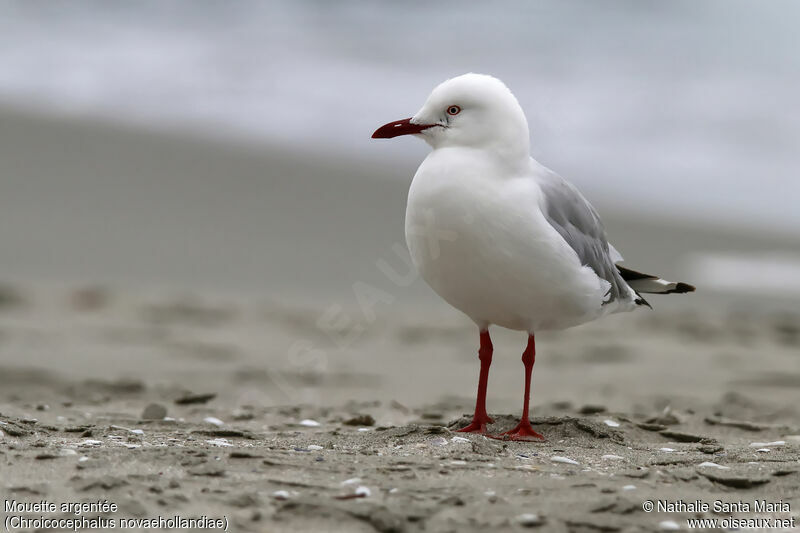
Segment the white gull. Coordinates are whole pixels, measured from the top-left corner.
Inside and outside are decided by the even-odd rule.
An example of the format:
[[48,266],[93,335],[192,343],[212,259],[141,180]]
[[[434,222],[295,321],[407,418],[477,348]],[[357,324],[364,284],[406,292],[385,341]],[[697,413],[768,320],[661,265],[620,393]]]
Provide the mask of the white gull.
[[690,284],[671,282],[616,265],[623,259],[609,242],[597,212],[574,186],[530,157],[528,124],[524,112],[510,90],[495,77],[470,73],[445,81],[435,88],[421,109],[413,117],[389,123],[376,130],[372,138],[389,138],[410,134],[424,139],[433,149],[416,172],[410,188],[406,214],[406,239],[412,259],[423,278],[442,298],[473,320],[480,330],[480,373],[474,421],[460,431],[487,433],[486,425],[492,422],[485,408],[486,388],[493,349],[488,329],[492,325],[528,332],[528,343],[522,357],[525,370],[525,393],[521,423],[502,436],[516,440],[543,439],[529,424],[530,378],[535,359],[534,331],[562,329],[588,322],[609,314],[649,306],[640,293],[681,293],[695,290]]

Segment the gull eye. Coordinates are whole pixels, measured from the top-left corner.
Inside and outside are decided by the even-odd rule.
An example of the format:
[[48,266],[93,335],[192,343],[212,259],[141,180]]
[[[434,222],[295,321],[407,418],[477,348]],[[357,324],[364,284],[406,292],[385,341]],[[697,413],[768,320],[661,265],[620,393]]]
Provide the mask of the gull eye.
[[456,105],[452,105],[447,109],[447,113],[452,116],[457,114],[460,113],[461,109],[460,107]]

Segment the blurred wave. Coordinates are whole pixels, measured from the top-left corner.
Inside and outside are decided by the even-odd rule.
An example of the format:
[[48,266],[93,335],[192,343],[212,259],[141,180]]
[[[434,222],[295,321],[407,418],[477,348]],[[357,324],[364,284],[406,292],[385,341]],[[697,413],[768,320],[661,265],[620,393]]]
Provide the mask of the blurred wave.
[[419,159],[426,149],[418,142],[370,143],[369,133],[382,123],[414,114],[436,82],[470,70],[501,76],[517,94],[531,122],[535,156],[579,184],[591,197],[624,209],[798,234],[800,115],[796,112],[800,83],[800,56],[797,52],[796,26],[800,5],[789,0],[761,3],[727,0],[654,2],[514,1],[466,6],[459,2],[289,1],[110,1],[36,2],[21,0],[0,3],[0,105],[32,107],[44,112],[94,115],[153,127],[184,128],[200,135],[278,143],[354,159]]

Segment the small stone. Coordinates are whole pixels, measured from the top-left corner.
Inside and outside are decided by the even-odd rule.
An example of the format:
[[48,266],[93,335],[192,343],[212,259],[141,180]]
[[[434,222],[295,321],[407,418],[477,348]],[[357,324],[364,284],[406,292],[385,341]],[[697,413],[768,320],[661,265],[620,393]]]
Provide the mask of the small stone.
[[626,485],[622,487],[622,490],[625,491],[629,491],[636,490],[637,487],[636,486],[631,484],[632,485]]
[[574,465],[579,465],[580,463],[572,459],[566,457],[560,456],[553,456],[549,459],[553,462]]
[[726,470],[731,468],[727,466],[720,465],[716,463],[706,461],[706,462],[701,463],[697,466],[700,467],[705,467],[721,469],[725,469]]
[[146,420],[161,420],[167,416],[167,409],[163,405],[156,403],[151,403],[146,406],[141,415],[141,419]]
[[541,519],[537,514],[533,513],[524,513],[517,516],[516,521],[523,527],[535,527],[540,525],[543,523]]
[[291,497],[290,496],[289,492],[285,490],[280,490],[273,492],[273,494],[272,495],[274,499],[281,500],[287,500]]
[[206,417],[202,420],[205,422],[219,427],[220,426],[224,425],[224,422],[218,418],[209,416],[210,417]]
[[314,420],[308,419],[304,419],[299,422],[300,426],[311,427],[318,427],[322,425],[318,422]]
[[317,445],[312,444],[307,446],[307,450],[314,451],[323,450],[324,448],[323,446]]
[[620,423],[615,421],[611,419],[606,419],[605,421],[604,419],[604,424],[610,427],[615,427],[615,428],[620,426]]
[[624,457],[617,455],[611,454],[607,454],[600,457],[604,460],[622,460],[625,458]]
[[659,523],[659,529],[662,530],[680,530],[680,525],[676,522],[672,520],[666,520]]

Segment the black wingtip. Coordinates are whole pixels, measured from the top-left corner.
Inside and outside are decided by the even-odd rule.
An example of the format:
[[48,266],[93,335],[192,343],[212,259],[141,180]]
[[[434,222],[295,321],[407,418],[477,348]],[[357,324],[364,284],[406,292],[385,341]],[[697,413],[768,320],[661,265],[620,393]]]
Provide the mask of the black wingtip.
[[674,293],[682,293],[695,292],[696,288],[690,284],[679,282],[674,289],[669,292]]

